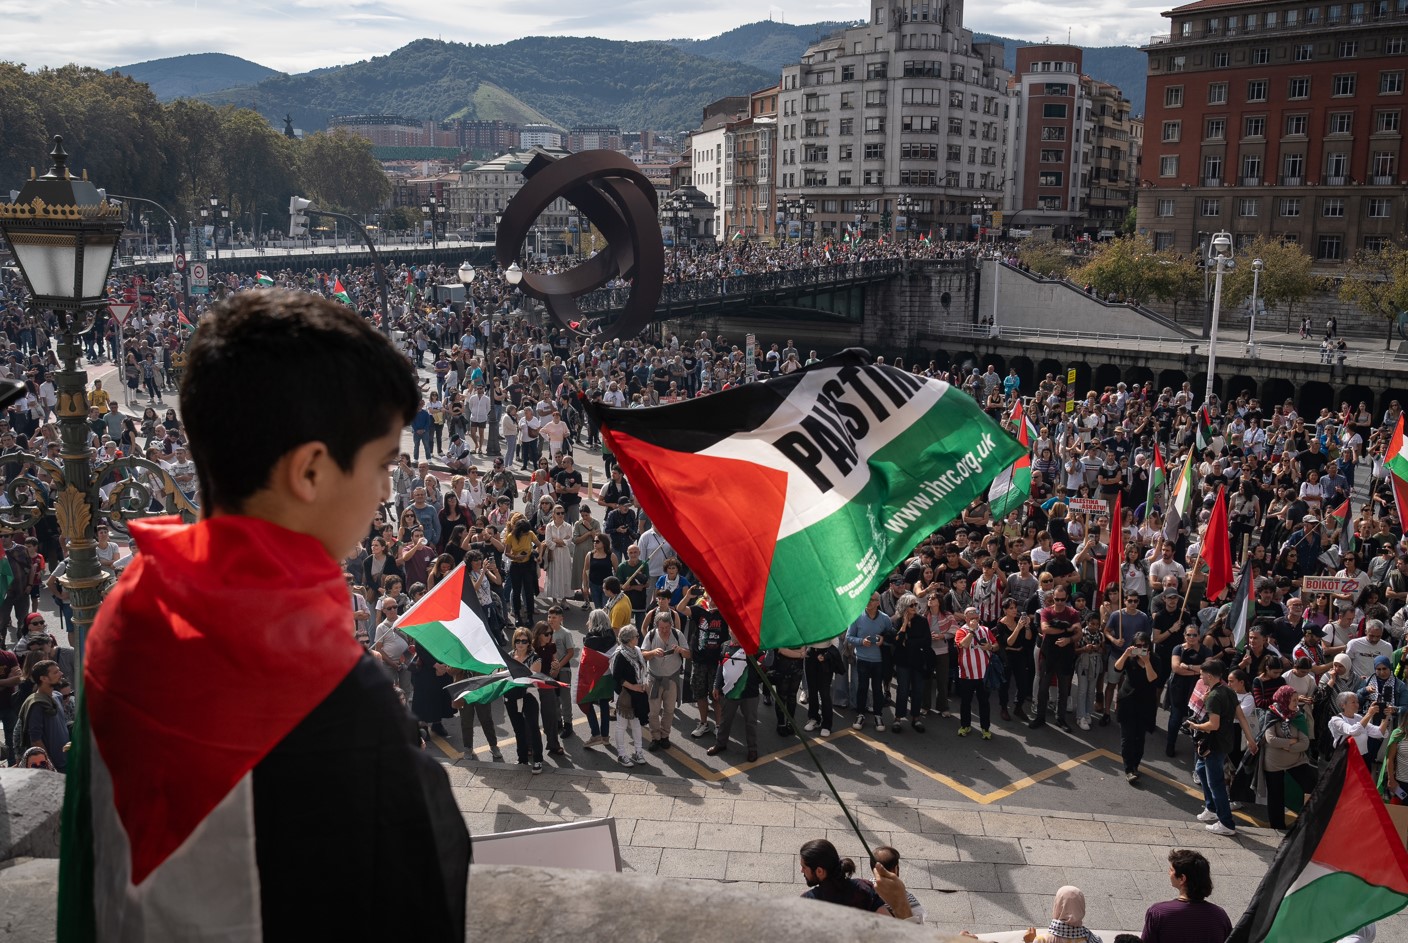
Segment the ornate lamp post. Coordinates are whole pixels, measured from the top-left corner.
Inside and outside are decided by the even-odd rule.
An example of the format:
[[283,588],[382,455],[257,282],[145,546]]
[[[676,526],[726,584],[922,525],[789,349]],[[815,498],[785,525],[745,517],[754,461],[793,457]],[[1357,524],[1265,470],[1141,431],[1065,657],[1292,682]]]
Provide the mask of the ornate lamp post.
[[30,308],[54,310],[59,322],[57,352],[62,367],[55,375],[62,454],[61,465],[30,453],[11,453],[0,458],[0,464],[30,466],[48,471],[55,485],[49,503],[41,499],[34,480],[22,474],[12,480],[5,491],[13,504],[0,512],[0,532],[25,530],[52,513],[68,546],[69,562],[64,583],[72,598],[80,663],[84,638],[95,616],[108,577],[101,569],[96,551],[95,526],[100,512],[119,522],[149,515],[154,496],[164,493],[164,513],[180,513],[193,519],[196,511],[167,472],[144,458],[128,455],[102,467],[104,481],[113,473],[132,475],[104,499],[92,464],[91,431],[87,424],[87,375],[78,364],[82,351],[81,336],[93,327],[93,310],[107,303],[107,281],[126,213],[122,206],[110,204],[91,182],[71,176],[60,137],[54,137],[53,166],[44,176],[29,180],[13,203],[0,205],[0,230],[12,249],[30,295]]
[[1215,378],[1217,338],[1222,294],[1223,277],[1226,270],[1235,266],[1232,256],[1233,242],[1231,234],[1223,230],[1213,235],[1210,240],[1207,261],[1208,266],[1215,271],[1210,330],[1208,337],[1208,364],[1204,404],[1209,403],[1215,392]]
[[904,194],[896,201],[896,210],[905,217],[906,235],[906,242],[912,241],[915,227],[915,219],[914,214],[919,210],[919,203],[908,194]]
[[[984,228],[987,227],[989,220],[988,214],[994,204],[985,196],[975,201],[973,205],[975,210],[981,217],[980,227]],[[981,245],[982,239],[982,234],[980,231],[978,241]]]
[[[491,458],[501,456],[499,432],[499,406],[494,398],[496,377],[493,362],[493,314],[492,309],[489,314],[489,326],[484,347],[484,357],[485,391],[491,402],[487,453]],[[470,304],[469,295],[470,287],[478,274],[469,262],[465,260],[458,269],[458,275],[466,293],[466,305]]]

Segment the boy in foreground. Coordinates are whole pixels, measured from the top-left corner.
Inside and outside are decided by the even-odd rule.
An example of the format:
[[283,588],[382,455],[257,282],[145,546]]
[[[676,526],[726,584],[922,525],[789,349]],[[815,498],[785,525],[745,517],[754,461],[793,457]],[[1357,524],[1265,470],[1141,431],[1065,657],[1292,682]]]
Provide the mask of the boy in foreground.
[[60,899],[60,939],[184,940],[367,939],[463,940],[469,839],[442,767],[417,750],[413,726],[387,674],[352,636],[352,602],[338,564],[366,534],[374,513],[389,497],[389,472],[420,396],[409,362],[351,310],[313,295],[278,291],[244,292],[211,312],[192,339],[181,395],[191,454],[199,474],[203,520],[191,527],[169,518],[131,525],[140,552],[104,603],[86,643],[83,699],[65,807]]

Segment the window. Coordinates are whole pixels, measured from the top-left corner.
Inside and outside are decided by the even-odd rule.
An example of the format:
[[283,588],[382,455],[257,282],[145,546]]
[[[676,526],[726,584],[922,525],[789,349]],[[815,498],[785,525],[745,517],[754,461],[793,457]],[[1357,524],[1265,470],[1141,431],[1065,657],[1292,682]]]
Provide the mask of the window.
[[841,73],[840,78],[842,82],[855,81],[855,65],[843,65],[841,68]]
[[1165,155],[1160,157],[1160,177],[1176,177],[1178,173],[1178,159],[1177,155]]
[[946,149],[946,160],[950,162],[960,162],[962,159],[962,147],[958,145],[949,144]]
[[1341,40],[1338,44],[1338,48],[1337,53],[1339,58],[1352,58],[1358,55],[1358,40]]
[[1068,117],[1068,105],[1064,103],[1046,103],[1043,107],[1043,118],[1054,119],[1063,119]]
[[1283,162],[1282,166],[1283,176],[1281,183],[1285,186],[1299,186],[1303,182],[1305,166],[1305,155],[1300,153],[1288,153],[1283,156]]
[[1225,140],[1226,118],[1210,118],[1206,120],[1205,131],[1205,139],[1210,140]]
[[1326,159],[1326,167],[1327,183],[1331,185],[1343,185],[1348,171],[1348,155],[1344,153],[1330,153]]
[[854,108],[855,100],[855,92],[841,92],[839,106],[842,110],[846,110]]
[[1302,115],[1287,115],[1285,122],[1285,135],[1290,136],[1304,136],[1307,134],[1308,120],[1308,115],[1300,114]]
[[1373,253],[1381,252],[1387,248],[1389,244],[1389,238],[1385,236],[1365,236],[1363,241],[1366,252]]
[[1301,215],[1301,198],[1281,198],[1279,205],[1279,216],[1287,218],[1295,218]]
[[[843,161],[849,161],[853,159],[853,145],[849,144],[838,145],[838,160]],[[826,149],[817,149],[823,151]]]
[[1344,218],[1344,198],[1323,198],[1321,201],[1321,215],[1325,218]]
[[1270,51],[1268,47],[1260,47],[1252,50],[1251,61],[1252,65],[1261,65],[1268,64],[1270,60]]
[[1316,260],[1321,261],[1340,261],[1342,253],[1342,237],[1338,235],[1330,235],[1326,234],[1318,236],[1317,243]]
[[1205,217],[1216,217],[1221,215],[1221,200],[1214,198],[1201,199],[1200,214]]
[[884,117],[868,117],[864,119],[864,132],[868,134],[873,133],[878,133],[883,134],[885,131],[885,125],[886,121]]
[[1402,94],[1403,90],[1404,75],[1403,71],[1388,71],[1380,73],[1379,94]]
[[948,134],[961,136],[963,132],[963,123],[962,119],[956,118],[950,118],[948,121]]
[[1310,7],[1305,9],[1305,23],[1307,26],[1316,24],[1321,20],[1319,7]]
[[1175,56],[1170,56],[1168,60],[1168,71],[1173,72],[1179,72],[1184,71],[1186,64],[1186,56],[1180,55]]
[[1307,77],[1296,77],[1290,79],[1288,85],[1288,98],[1293,100],[1309,98],[1310,93],[1310,79]]
[[1244,118],[1244,137],[1264,137],[1266,128],[1266,120],[1264,115]]
[[1313,43],[1304,43],[1298,44],[1294,47],[1294,61],[1301,62],[1311,61],[1313,58]]
[[1328,134],[1348,134],[1352,133],[1352,126],[1353,112],[1333,112],[1329,114]]
[[1043,171],[1039,174],[1038,187],[1059,187],[1063,186],[1064,174],[1059,171]]
[[864,147],[863,155],[865,160],[883,160],[885,155],[885,145],[882,143],[866,143]]
[[1210,83],[1208,91],[1208,104],[1216,105],[1219,104],[1226,104],[1228,100],[1228,85],[1226,82]]
[[1165,107],[1181,107],[1183,103],[1183,86],[1170,86],[1165,89]]
[[1046,126],[1042,128],[1041,141],[1066,141],[1066,128],[1057,126]]
[[1154,245],[1155,251],[1160,251],[1173,249],[1175,244],[1175,233],[1168,231],[1159,231],[1154,234]]
[[854,118],[844,118],[839,120],[839,134],[842,136],[852,136],[854,133]]
[[868,186],[883,185],[883,171],[879,170],[866,170],[863,174],[863,184]]
[[1333,77],[1332,86],[1332,96],[1351,96],[1355,94],[1357,86],[1357,74],[1338,74]]
[[1381,111],[1376,113],[1376,121],[1375,130],[1378,132],[1398,132],[1400,129],[1400,112],[1396,111]]
[[1385,40],[1384,47],[1384,53],[1387,55],[1402,55],[1405,50],[1405,39],[1402,37],[1394,37]]
[[887,78],[887,63],[883,62],[871,63],[867,64],[866,71],[866,79],[882,79]]
[[1157,200],[1156,209],[1156,215],[1161,218],[1169,218],[1175,216],[1175,200],[1166,198]]
[[882,106],[886,104],[886,90],[882,89],[878,90],[868,90],[865,94],[865,103],[866,107]]
[[1162,135],[1161,140],[1166,143],[1175,143],[1179,141],[1181,136],[1181,121],[1165,121],[1162,125]]
[[1253,198],[1243,198],[1238,201],[1238,216],[1245,218],[1252,218],[1259,216],[1259,199]]
[[1326,19],[1328,24],[1333,25],[1339,24],[1343,19],[1343,7],[1339,4],[1328,6]]
[[1064,150],[1060,149],[1041,149],[1039,157],[1041,163],[1061,163],[1064,159]]
[[1203,163],[1204,186],[1211,186],[1220,185],[1223,168],[1223,158],[1218,155],[1205,155]]
[[1391,214],[1392,202],[1391,198],[1370,198],[1366,200],[1366,216],[1370,218],[1390,218]]
[[1242,186],[1260,186],[1264,159],[1260,154],[1246,154],[1242,156],[1241,164]]
[[1265,101],[1267,97],[1267,80],[1261,79],[1248,81],[1247,86],[1247,101],[1252,102]]
[[1229,64],[1229,56],[1227,52],[1214,52],[1211,56],[1211,64],[1213,68],[1227,68]]

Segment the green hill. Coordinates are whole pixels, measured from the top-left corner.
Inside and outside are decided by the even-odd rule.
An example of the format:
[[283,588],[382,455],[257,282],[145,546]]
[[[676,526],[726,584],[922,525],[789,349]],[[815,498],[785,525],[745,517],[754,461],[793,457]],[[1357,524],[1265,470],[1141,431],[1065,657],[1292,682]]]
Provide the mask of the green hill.
[[323,128],[334,114],[383,112],[439,120],[453,116],[515,120],[544,120],[565,127],[580,124],[611,124],[633,129],[684,130],[697,126],[703,104],[718,98],[748,92],[777,82],[777,73],[700,57],[660,42],[624,42],[572,37],[529,37],[497,46],[473,45],[421,39],[389,54],[342,67],[298,75],[273,75],[257,85],[211,92],[198,96],[211,102],[253,105],[270,117],[291,113],[297,126],[312,130]]
[[798,61],[809,45],[853,23],[826,21],[803,25],[789,24],[769,20],[745,25],[707,39],[671,39],[669,44],[685,52],[720,61],[736,62],[779,75],[783,66]]
[[252,85],[279,73],[274,70],[239,57],[217,53],[200,53],[147,61],[119,67],[108,71],[133,78],[150,86],[158,100],[167,101],[235,87]]

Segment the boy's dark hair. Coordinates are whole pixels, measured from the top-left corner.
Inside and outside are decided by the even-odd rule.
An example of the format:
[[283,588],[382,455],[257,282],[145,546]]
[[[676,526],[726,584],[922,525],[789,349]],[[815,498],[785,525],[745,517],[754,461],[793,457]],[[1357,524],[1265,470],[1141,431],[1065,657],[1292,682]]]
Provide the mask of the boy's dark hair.
[[1186,894],[1191,902],[1200,902],[1207,899],[1213,891],[1213,883],[1208,860],[1199,852],[1186,849],[1175,849],[1169,852],[1168,859],[1175,875],[1186,878]]
[[240,512],[248,498],[267,485],[276,462],[291,450],[309,441],[322,441],[339,467],[350,472],[359,449],[387,432],[394,422],[409,423],[418,408],[420,394],[410,362],[385,338],[349,309],[310,293],[267,290],[237,294],[212,308],[191,341],[180,393],[190,452],[198,474],[202,508]]

